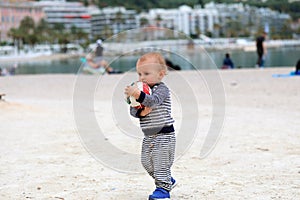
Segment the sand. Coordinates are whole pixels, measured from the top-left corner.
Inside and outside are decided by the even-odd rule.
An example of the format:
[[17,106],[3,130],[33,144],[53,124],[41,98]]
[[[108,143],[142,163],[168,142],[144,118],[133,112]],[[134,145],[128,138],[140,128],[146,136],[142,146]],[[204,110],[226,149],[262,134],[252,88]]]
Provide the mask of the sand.
[[[212,85],[205,83],[200,77],[199,73],[204,77],[210,75],[211,71],[179,71],[179,76],[188,82],[194,93],[198,106],[189,98],[181,98],[187,90],[172,78],[178,76],[178,72],[171,72],[166,79],[171,86],[172,91],[178,91],[179,95],[173,93],[174,101],[174,114],[177,130],[181,131],[180,122],[184,121],[193,127],[195,119],[199,118],[195,139],[184,155],[176,159],[172,169],[178,184],[171,193],[172,200],[195,199],[300,199],[300,102],[300,77],[273,78],[272,74],[289,73],[293,68],[265,69],[241,69],[220,71],[226,102],[222,105],[225,109],[224,122],[215,148],[204,158],[199,155],[211,122],[213,106],[211,98],[214,94],[209,89]],[[137,173],[129,173],[115,170],[99,161],[84,144],[74,118],[73,95],[77,75],[37,75],[0,77],[0,93],[5,93],[4,101],[0,101],[0,156],[0,199],[102,199],[109,200],[146,199],[155,187],[153,181],[145,172]],[[101,79],[99,88],[95,89],[95,108],[90,110],[101,123],[102,129],[106,136],[105,140],[110,142],[127,152],[139,154],[140,148],[140,138],[134,139],[122,133],[119,122],[111,119],[111,91],[119,91],[116,85],[125,75],[104,75]],[[85,88],[94,89],[89,84],[96,80],[94,76],[88,76]],[[198,110],[187,115],[182,108]],[[128,163],[120,160],[120,168]],[[127,126],[133,126],[137,122],[131,119],[132,123]],[[100,153],[109,154],[110,148]],[[127,141],[137,145],[126,145]],[[128,77],[136,77],[133,73]],[[119,109],[120,113],[126,112]]]

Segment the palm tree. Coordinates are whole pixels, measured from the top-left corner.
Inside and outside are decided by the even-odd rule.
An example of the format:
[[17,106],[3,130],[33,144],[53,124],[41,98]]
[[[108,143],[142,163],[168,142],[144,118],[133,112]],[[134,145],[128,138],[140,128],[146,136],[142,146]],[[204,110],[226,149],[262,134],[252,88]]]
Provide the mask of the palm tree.
[[46,20],[42,19],[38,22],[38,23],[35,29],[35,34],[37,35],[38,39],[38,43],[50,42],[51,44],[51,34],[52,36],[51,32],[52,32],[49,26],[49,25]]
[[101,38],[101,35],[103,38],[103,35],[105,39],[109,38],[113,35],[113,31],[109,25],[105,25],[103,29],[102,28],[101,33],[98,37],[97,35],[97,38]]
[[80,40],[86,40],[84,41],[88,40],[88,33],[84,32],[82,29],[75,27],[77,26],[72,26],[71,29],[71,36],[72,40],[73,40],[77,41],[78,44]]
[[198,4],[202,7],[200,8],[204,8],[204,4],[203,0],[198,0]]
[[122,26],[121,26],[124,22],[123,15],[121,11],[118,11],[115,16],[114,23],[116,23],[117,27],[116,33],[118,33],[122,31]]
[[19,52],[21,44],[23,38],[23,34],[21,30],[20,29],[12,28],[8,31],[8,37],[12,38],[17,48],[18,53]]
[[155,19],[156,23],[156,26],[159,27],[160,27],[160,24],[162,20],[161,16],[158,14]]
[[19,30],[20,29],[23,33],[24,44],[25,43],[29,44],[33,46],[34,46],[37,41],[37,37],[35,35],[35,23],[33,19],[31,17],[27,16],[20,22]]
[[66,46],[71,40],[71,34],[65,31],[66,30],[64,24],[60,23],[56,23],[58,24],[54,24],[53,29],[53,30],[54,43],[57,43],[63,46],[61,50],[61,51],[65,53],[67,50]]
[[221,25],[217,23],[216,22],[213,26],[214,31],[215,29],[214,33],[214,37],[219,37],[220,35],[220,33]]
[[140,23],[141,27],[144,27],[148,25],[149,23],[148,19],[144,17],[143,17],[141,18],[140,19]]

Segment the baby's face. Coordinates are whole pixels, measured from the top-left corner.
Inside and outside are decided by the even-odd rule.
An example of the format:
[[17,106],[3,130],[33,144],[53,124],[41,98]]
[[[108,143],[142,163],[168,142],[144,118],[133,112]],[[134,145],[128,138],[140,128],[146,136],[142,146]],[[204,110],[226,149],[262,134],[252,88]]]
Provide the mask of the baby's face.
[[156,63],[151,61],[152,60],[148,60],[143,62],[138,62],[136,68],[137,72],[139,76],[139,81],[145,82],[146,83],[150,86],[152,86],[160,82],[164,76],[164,72],[159,65],[159,64]]

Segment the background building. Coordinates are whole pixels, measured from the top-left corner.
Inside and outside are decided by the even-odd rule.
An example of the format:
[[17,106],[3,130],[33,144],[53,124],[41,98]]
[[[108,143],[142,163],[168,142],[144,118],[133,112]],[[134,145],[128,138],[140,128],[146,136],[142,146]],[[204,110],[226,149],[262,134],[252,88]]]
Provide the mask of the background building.
[[134,29],[138,28],[139,24],[139,18],[135,10],[127,10],[123,7],[108,7],[102,9],[98,11],[94,11],[92,14],[91,25],[92,23],[92,34],[93,38],[99,38],[106,39],[111,36],[127,30]]
[[44,13],[42,9],[43,8],[38,5],[34,4],[34,2],[20,1],[17,3],[13,0],[9,1],[1,1],[0,4],[0,42],[2,41],[6,41],[10,40],[10,39],[7,34],[11,28],[15,28],[19,27],[21,20],[27,16],[31,17],[36,23],[44,17]]
[[38,2],[35,4],[41,7],[42,7],[45,14],[45,19],[49,24],[53,26],[56,24],[63,24],[65,28],[70,30],[73,26],[81,29],[85,32],[90,34],[91,32],[91,16],[88,11],[89,10],[85,7],[84,7],[82,3],[74,2],[67,2],[64,0],[56,0],[48,1],[50,0],[46,0]]
[[[265,30],[270,36],[278,38],[284,34],[291,35],[290,31],[291,17],[287,14],[281,13],[265,8],[258,8],[240,3],[232,4],[217,4],[212,2],[207,4],[203,8],[199,5],[194,5],[194,8],[184,5],[176,9],[152,9],[148,12],[138,13],[134,10],[128,10],[123,7],[107,7],[100,9],[94,6],[85,7],[82,3],[63,0],[22,1],[8,0],[3,0],[0,4],[0,25],[1,29],[0,36],[0,40],[4,41],[8,39],[7,33],[11,28],[19,26],[20,22],[25,16],[29,16],[37,22],[44,17],[47,22],[52,26],[59,25],[63,25],[65,29],[69,30],[73,27],[80,29],[89,35],[89,39],[95,40],[99,38],[106,39],[114,35],[127,30],[143,27],[148,34],[146,38],[171,38],[176,36],[166,36],[164,32],[159,28],[166,28],[183,33],[194,38],[198,38],[202,35],[206,35],[210,37],[253,37],[259,32]],[[150,32],[155,29],[155,33]]]
[[289,31],[288,25],[291,19],[290,15],[271,10],[268,8],[257,8],[242,4],[243,3],[229,4],[216,4],[212,2],[204,5],[204,9],[197,5],[192,8],[185,5],[181,6],[177,9],[152,9],[147,13],[142,13],[140,18],[141,18],[148,22],[148,25],[172,29],[178,31],[182,32],[187,35],[192,37],[197,38],[202,34],[207,35],[210,37],[246,37],[253,36],[258,32],[265,31],[272,35],[281,33],[288,28]]

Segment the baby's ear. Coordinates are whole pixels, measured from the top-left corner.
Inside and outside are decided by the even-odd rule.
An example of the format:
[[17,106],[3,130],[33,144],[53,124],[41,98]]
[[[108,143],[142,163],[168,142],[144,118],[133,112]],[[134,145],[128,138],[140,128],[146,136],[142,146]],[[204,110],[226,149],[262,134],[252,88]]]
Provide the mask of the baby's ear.
[[162,69],[163,76],[167,75],[168,70],[164,69],[163,71]]
[[165,70],[161,70],[159,73],[159,75],[162,79],[166,74],[166,71]]

